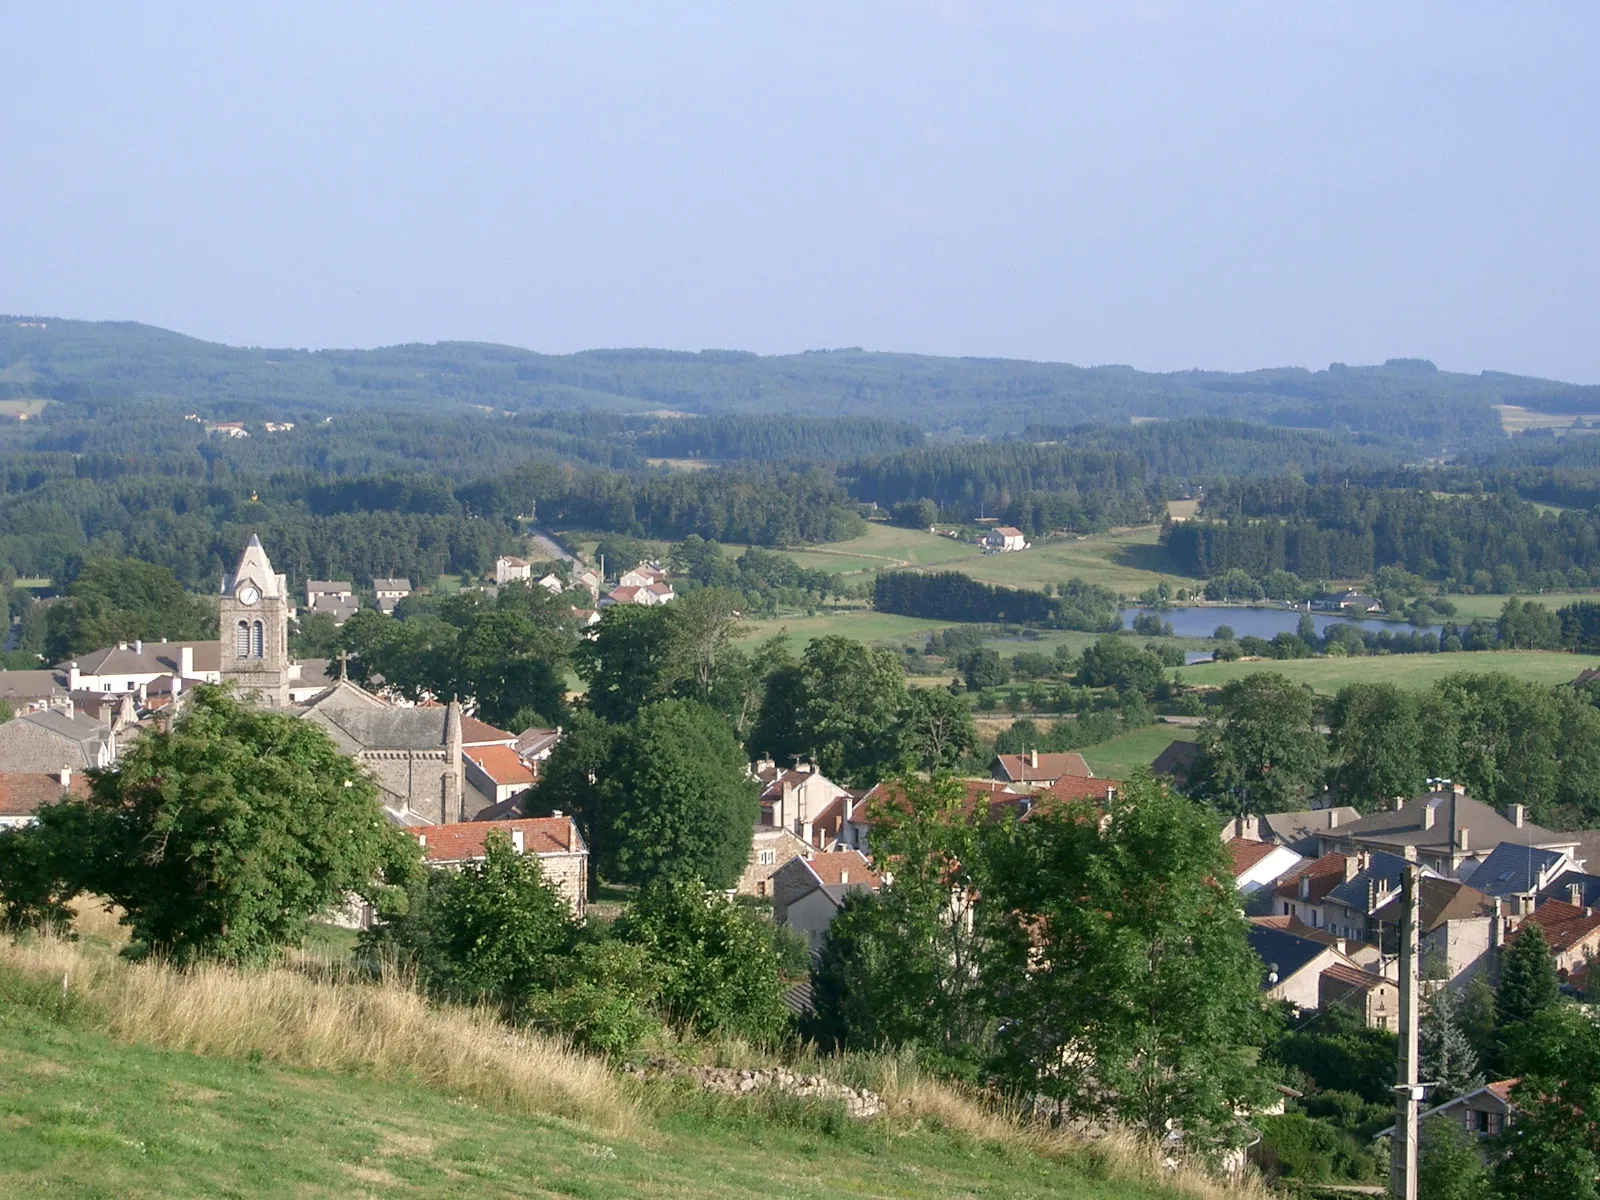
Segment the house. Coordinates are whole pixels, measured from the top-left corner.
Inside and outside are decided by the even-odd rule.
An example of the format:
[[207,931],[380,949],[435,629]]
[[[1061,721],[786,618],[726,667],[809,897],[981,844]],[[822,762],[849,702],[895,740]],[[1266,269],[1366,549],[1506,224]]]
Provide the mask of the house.
[[793,858],[778,869],[770,878],[773,897],[773,917],[776,922],[797,930],[805,935],[812,954],[819,953],[832,920],[848,895],[861,890],[876,892],[881,885],[881,879],[864,856],[854,849]]
[[531,727],[516,736],[513,744],[520,758],[538,771],[538,764],[548,759],[563,735],[563,730],[559,727],[552,729]]
[[9,706],[13,714],[25,713],[49,708],[70,713],[72,706],[67,681],[54,669],[0,670],[0,700]]
[[618,587],[644,588],[664,583],[666,579],[666,573],[658,563],[642,562],[633,569],[622,574],[618,580]]
[[1320,940],[1307,936],[1311,931],[1306,927],[1272,923],[1283,918],[1255,918],[1251,922],[1246,934],[1251,946],[1263,963],[1264,971],[1261,987],[1269,1001],[1287,1001],[1303,1012],[1315,1009],[1320,1005],[1320,978],[1324,969],[1336,964],[1355,966],[1331,940]]
[[1271,842],[1288,847],[1303,857],[1314,858],[1324,852],[1319,849],[1319,838],[1324,831],[1355,823],[1362,815],[1353,807],[1339,806],[1327,808],[1233,818],[1222,828],[1222,840],[1226,842],[1235,837]]
[[[1516,1109],[1510,1098],[1512,1091],[1521,1080],[1512,1078],[1490,1083],[1476,1090],[1462,1095],[1421,1113],[1419,1119],[1421,1123],[1438,1116],[1444,1116],[1458,1121],[1466,1132],[1479,1139],[1498,1135],[1515,1121]],[[1391,1126],[1374,1136],[1374,1140],[1392,1136],[1395,1128]]]
[[1381,1030],[1397,1029],[1399,1013],[1399,985],[1379,974],[1336,963],[1325,968],[1319,977],[1319,1008],[1325,1009],[1335,1004],[1343,1005],[1359,1013],[1368,1027]]
[[1501,842],[1472,870],[1463,869],[1462,876],[1470,881],[1476,889],[1491,897],[1502,899],[1532,899],[1536,894],[1547,889],[1557,880],[1572,870],[1575,864],[1566,849],[1544,849],[1514,842]]
[[1049,787],[1065,776],[1093,779],[1093,774],[1082,755],[1076,751],[1041,754],[1035,749],[1025,754],[1007,754],[997,755],[991,767],[991,778],[1010,784],[1019,784],[1034,787]]
[[1564,900],[1576,907],[1587,907],[1600,908],[1600,875],[1568,869],[1558,876],[1537,893],[1537,900],[1559,899]]
[[1235,838],[1226,843],[1233,861],[1233,874],[1238,890],[1248,895],[1273,884],[1303,861],[1302,857],[1286,847],[1267,842],[1253,841],[1241,838]]
[[772,876],[793,859],[803,857],[814,849],[790,830],[758,825],[754,828],[749,861],[734,889],[736,893],[759,898],[770,898],[772,894]]
[[984,544],[989,550],[1001,552],[1019,551],[1027,548],[1026,538],[1020,529],[1010,526],[996,526],[985,535]]
[[597,601],[604,582],[599,573],[589,567],[582,567],[573,571],[571,579],[573,587],[582,587],[590,593],[592,602]]
[[378,610],[386,615],[392,615],[399,602],[411,594],[412,589],[410,580],[402,578],[374,578],[373,585],[375,602]]
[[553,573],[548,573],[537,581],[537,585],[552,595],[559,595],[565,588],[565,583],[559,576]]
[[31,824],[36,819],[38,810],[67,796],[82,797],[89,793],[88,779],[83,772],[64,767],[57,773],[0,773],[0,830]]
[[[1370,922],[1371,916],[1401,892],[1402,882],[1407,869],[1415,864],[1396,855],[1363,853],[1345,858],[1345,878],[1335,884],[1325,895],[1320,906],[1321,927],[1336,935],[1359,941],[1374,941],[1378,932]],[[1352,861],[1357,869],[1350,875]],[[1427,877],[1428,869],[1423,867],[1423,878]]]
[[270,421],[265,423],[264,427],[267,432],[285,432],[292,431],[295,427],[295,422],[272,422]]
[[516,853],[537,855],[542,875],[581,918],[586,906],[588,882],[588,849],[572,817],[559,814],[548,817],[476,822],[411,829],[406,831],[417,840],[427,866],[449,870],[486,859],[488,838],[496,833],[508,839]]
[[614,589],[600,601],[600,605],[617,604],[635,604],[645,606],[656,606],[667,603],[676,598],[670,583],[652,583],[643,585],[621,585]]
[[[815,825],[823,812],[840,799],[849,798],[853,810],[854,796],[845,789],[831,782],[809,763],[801,763],[790,769],[772,772],[770,781],[766,782],[759,795],[761,810],[759,825],[790,830],[808,845],[814,845]],[[760,781],[763,771],[772,767],[769,759],[756,764],[751,773]],[[848,820],[851,813],[845,813],[843,819]]]
[[[1493,944],[1496,913],[1495,902],[1476,889],[1458,881],[1424,876],[1420,883],[1420,951],[1424,977],[1441,978],[1457,986],[1467,982],[1491,961],[1489,952]],[[1401,896],[1395,895],[1371,914],[1370,922],[1379,948],[1391,955],[1399,954],[1400,923],[1403,913]]]
[[531,563],[521,558],[512,556],[502,556],[496,559],[495,570],[495,583],[500,586],[517,581],[531,581]]
[[[865,854],[869,851],[868,837],[872,827],[872,812],[877,806],[887,803],[904,803],[897,780],[885,780],[858,795],[851,793],[853,804],[842,799],[835,802],[842,816],[837,832],[833,835],[833,805],[818,818],[816,828],[836,837],[835,847],[856,849]],[[999,780],[964,778],[955,781],[963,788],[963,810],[968,814],[983,812],[991,820],[999,820],[1009,816],[1024,819],[1036,802],[1044,802],[1047,793],[1035,793],[1013,787]],[[1109,789],[1119,786],[1116,781],[1062,779],[1058,784],[1080,783],[1090,784],[1094,800],[1104,797]]]
[[118,753],[113,726],[82,716],[73,716],[54,710],[41,710],[14,718],[0,725],[0,773],[9,774],[58,776],[64,769],[75,772],[112,766]]
[[1547,941],[1554,959],[1558,975],[1565,981],[1575,972],[1581,972],[1590,957],[1600,956],[1600,916],[1593,908],[1579,907],[1557,900],[1547,900],[1526,917],[1512,940],[1529,924],[1537,925]]
[[1380,600],[1354,590],[1349,590],[1331,599],[1327,606],[1339,610],[1369,614],[1382,612],[1382,604]]
[[204,427],[208,434],[216,434],[231,438],[246,438],[250,435],[242,422],[221,422],[219,423],[208,423]]
[[1181,786],[1185,783],[1199,753],[1199,744],[1192,741],[1172,740],[1151,763],[1151,771],[1154,776],[1171,778],[1175,783]]
[[1279,881],[1273,889],[1282,916],[1289,916],[1312,928],[1324,928],[1323,902],[1334,887],[1351,879],[1359,872],[1359,861],[1353,856],[1330,854],[1302,864]]
[[537,776],[521,759],[511,745],[489,744],[463,749],[466,782],[493,804],[501,804],[525,792],[535,784]]
[[1446,780],[1435,780],[1431,792],[1409,800],[1396,797],[1389,808],[1325,830],[1319,839],[1320,851],[1349,853],[1363,850],[1403,855],[1409,846],[1417,861],[1442,876],[1473,882],[1481,890],[1488,890],[1474,880],[1473,873],[1494,848],[1505,842],[1572,853],[1578,844],[1575,835],[1554,833],[1526,821],[1524,805],[1512,804],[1505,815],[1465,794],[1465,789]]
[[340,626],[360,609],[359,600],[355,597],[353,585],[350,581],[309,580],[306,585],[306,611],[312,614],[326,614],[332,616],[334,623]]

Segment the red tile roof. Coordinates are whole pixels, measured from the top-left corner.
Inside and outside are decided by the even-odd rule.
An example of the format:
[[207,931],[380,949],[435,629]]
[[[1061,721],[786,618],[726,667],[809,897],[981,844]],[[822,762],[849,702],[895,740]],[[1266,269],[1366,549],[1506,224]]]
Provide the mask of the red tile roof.
[[1005,754],[997,756],[999,765],[1009,780],[1019,782],[1052,781],[1064,776],[1092,777],[1092,773],[1082,755],[1076,751],[1055,753],[1042,753],[1038,755],[1038,766],[1032,765],[1031,754]]
[[17,817],[34,815],[41,807],[57,802],[66,794],[80,797],[88,794],[89,788],[87,777],[80,770],[71,773],[69,786],[63,789],[58,775],[34,773],[0,773],[0,816]]
[[486,841],[490,834],[498,833],[514,841],[514,833],[521,832],[524,840],[524,853],[553,854],[584,852],[582,841],[571,818],[563,816],[497,821],[478,821],[410,828],[404,830],[419,841],[428,862],[445,863],[480,860],[486,856]]
[[473,716],[463,715],[461,721],[463,746],[471,746],[494,743],[503,743],[508,745],[516,740],[517,735],[497,728]]
[[1491,1082],[1487,1084],[1484,1089],[1503,1101],[1509,1103],[1511,1090],[1520,1082],[1520,1076],[1509,1079]]
[[1238,877],[1269,856],[1278,848],[1275,844],[1235,837],[1226,844],[1232,857],[1234,877]]
[[860,852],[855,850],[813,854],[809,859],[804,860],[824,886],[844,884],[864,884],[874,889],[882,885],[879,876]]
[[534,773],[525,765],[511,746],[495,744],[472,747],[463,751],[464,755],[482,769],[498,786],[531,786],[536,780]]
[[1320,901],[1331,891],[1345,881],[1344,875],[1346,856],[1338,853],[1330,853],[1308,863],[1301,868],[1293,870],[1278,883],[1274,893],[1286,899],[1296,899],[1300,898],[1299,881],[1302,877],[1309,876],[1311,881],[1309,900]]
[[1547,900],[1524,920],[1539,925],[1552,952],[1564,952],[1600,929],[1600,914],[1590,912],[1586,916],[1586,910],[1558,900]]
[[1124,785],[1120,780],[1100,778],[1090,778],[1073,775],[1064,775],[1039,793],[1038,799],[1043,800],[1046,796],[1062,801],[1088,800],[1104,804],[1109,798],[1108,792],[1120,790]]

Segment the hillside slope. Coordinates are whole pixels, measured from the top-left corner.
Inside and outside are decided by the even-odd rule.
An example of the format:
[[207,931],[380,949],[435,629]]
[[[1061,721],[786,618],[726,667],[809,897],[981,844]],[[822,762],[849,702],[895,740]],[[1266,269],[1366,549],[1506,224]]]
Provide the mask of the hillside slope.
[[465,342],[327,351],[227,347],[140,324],[0,316],[0,398],[162,400],[207,412],[277,416],[292,406],[306,412],[472,404],[518,412],[555,408],[875,416],[907,419],[926,429],[995,434],[1038,423],[1121,422],[1131,417],[1228,416],[1293,426],[1338,427],[1439,445],[1499,436],[1501,423],[1490,405],[1506,403],[1560,412],[1600,411],[1600,389],[1488,372],[1478,375],[1443,372],[1423,360],[1395,360],[1377,367],[1278,368],[1241,373],[1210,371],[1149,373],[1122,366],[1080,367],[1068,364],[839,350],[770,357],[734,351],[597,350],[550,356],[513,347]]

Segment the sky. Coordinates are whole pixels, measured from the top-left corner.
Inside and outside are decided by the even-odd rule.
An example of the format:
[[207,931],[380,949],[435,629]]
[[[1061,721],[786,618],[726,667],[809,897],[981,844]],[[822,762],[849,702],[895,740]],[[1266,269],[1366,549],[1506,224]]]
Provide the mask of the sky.
[[805,3],[263,4],[9,6],[0,43],[0,312],[140,321],[231,344],[321,348],[469,339],[561,352],[610,345],[775,352],[841,347],[1132,365],[1154,370],[1380,362],[1392,356],[1600,383],[1600,5],[1589,3],[1013,3],[1008,0],[809,0]]

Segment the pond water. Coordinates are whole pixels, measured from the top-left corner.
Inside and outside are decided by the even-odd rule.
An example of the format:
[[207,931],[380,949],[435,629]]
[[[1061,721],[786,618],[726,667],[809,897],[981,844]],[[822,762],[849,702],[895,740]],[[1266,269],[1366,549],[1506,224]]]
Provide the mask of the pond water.
[[[1216,605],[1206,606],[1178,607],[1166,610],[1131,608],[1120,610],[1124,628],[1131,629],[1134,618],[1144,612],[1150,612],[1171,625],[1175,635],[1186,637],[1211,637],[1218,625],[1228,625],[1233,629],[1235,637],[1253,636],[1268,639],[1281,632],[1295,633],[1304,611],[1265,607]],[[1413,628],[1406,623],[1351,618],[1315,611],[1310,614],[1319,635],[1333,624],[1353,624],[1372,632],[1387,630],[1394,633],[1411,632]]]

